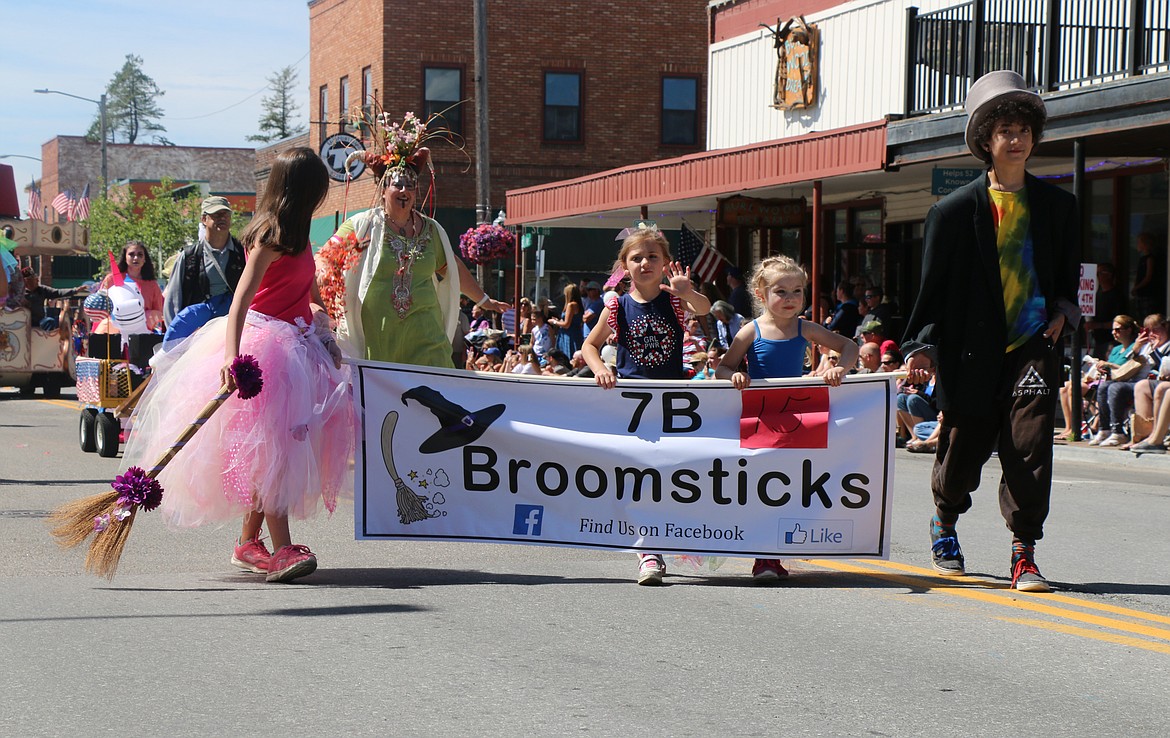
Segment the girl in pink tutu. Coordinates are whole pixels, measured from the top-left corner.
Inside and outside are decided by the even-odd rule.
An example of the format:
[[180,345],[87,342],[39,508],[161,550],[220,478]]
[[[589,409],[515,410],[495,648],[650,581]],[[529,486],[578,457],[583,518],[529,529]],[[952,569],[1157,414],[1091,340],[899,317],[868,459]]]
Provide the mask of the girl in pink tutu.
[[[348,463],[353,449],[353,420],[348,381],[315,285],[309,230],[312,214],[327,193],[328,175],[322,162],[309,148],[294,148],[278,156],[273,165],[255,216],[240,238],[249,255],[228,316],[214,320],[172,349],[154,358],[154,375],[134,417],[133,430],[124,455],[123,466],[143,465],[164,450],[223,384],[235,387],[228,367],[238,355],[254,355],[263,373],[264,390],[252,400],[229,399],[158,477],[165,491],[160,510],[170,526],[189,527],[243,518],[242,530],[230,560],[237,567],[265,575],[268,582],[284,582],[314,572],[318,561],[308,547],[292,543],[288,520],[310,518],[323,505],[332,514],[339,496],[353,493]],[[265,523],[275,553],[270,554],[260,536]]]

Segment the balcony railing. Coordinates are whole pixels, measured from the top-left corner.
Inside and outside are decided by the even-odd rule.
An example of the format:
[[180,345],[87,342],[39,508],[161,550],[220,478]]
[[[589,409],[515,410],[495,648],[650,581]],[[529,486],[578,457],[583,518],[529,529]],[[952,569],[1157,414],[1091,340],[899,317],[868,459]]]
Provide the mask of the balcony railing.
[[972,81],[988,71],[1009,68],[1022,74],[1028,84],[1044,92],[1125,78],[1170,71],[1170,0],[973,0],[935,12],[920,15],[914,7],[908,8],[908,42],[905,115],[912,116],[948,110],[962,105]]

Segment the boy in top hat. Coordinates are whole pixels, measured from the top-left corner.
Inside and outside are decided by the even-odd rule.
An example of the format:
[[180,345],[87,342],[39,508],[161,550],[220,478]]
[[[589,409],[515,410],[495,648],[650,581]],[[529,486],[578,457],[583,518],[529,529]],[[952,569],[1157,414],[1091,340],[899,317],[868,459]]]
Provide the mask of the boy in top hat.
[[1011,564],[1012,588],[1034,592],[1051,590],[1034,561],[1034,543],[1042,537],[1051,492],[1053,424],[1057,396],[1059,357],[1054,347],[1065,330],[1074,330],[1080,319],[1077,291],[1082,222],[1073,196],[1028,174],[1025,164],[1040,139],[1046,119],[1045,104],[1015,72],[997,70],[977,80],[968,93],[965,141],[972,154],[989,165],[984,175],[934,204],[926,218],[921,288],[907,327],[905,348],[912,382],[921,380],[932,361],[937,367],[936,401],[943,418],[931,483],[936,509],[930,525],[933,568],[946,575],[964,575],[965,564],[955,528],[960,515],[968,510],[984,464],[997,450],[1002,471],[999,489],[1000,510],[1013,535]]

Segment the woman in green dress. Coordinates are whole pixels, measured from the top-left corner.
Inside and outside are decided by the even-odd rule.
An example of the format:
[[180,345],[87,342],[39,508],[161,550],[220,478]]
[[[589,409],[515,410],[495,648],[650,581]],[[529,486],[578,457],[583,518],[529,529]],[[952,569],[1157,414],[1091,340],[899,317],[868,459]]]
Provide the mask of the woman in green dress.
[[401,156],[395,166],[385,167],[386,156],[365,156],[365,162],[379,180],[380,205],[347,219],[318,254],[318,282],[336,326],[337,340],[345,353],[355,358],[452,368],[452,340],[458,325],[459,294],[465,294],[484,309],[500,312],[512,307],[489,297],[455,253],[441,224],[417,210],[419,171],[429,163],[429,150],[418,147],[410,156]]

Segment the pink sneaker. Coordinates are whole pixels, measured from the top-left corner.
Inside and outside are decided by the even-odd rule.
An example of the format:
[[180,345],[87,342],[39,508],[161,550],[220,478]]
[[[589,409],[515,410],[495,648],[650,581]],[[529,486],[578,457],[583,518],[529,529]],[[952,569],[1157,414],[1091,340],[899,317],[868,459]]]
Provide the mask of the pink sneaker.
[[232,564],[244,570],[256,573],[264,573],[268,571],[271,555],[262,541],[257,537],[242,543],[238,542],[234,549],[233,555],[231,559]]
[[666,568],[664,560],[662,556],[657,554],[641,554],[640,559],[639,571],[637,582],[640,585],[646,585],[653,586],[663,584],[663,578],[666,572]]
[[282,547],[274,553],[269,564],[266,581],[271,582],[286,582],[312,573],[317,567],[317,561],[314,555],[307,546],[293,544]]
[[752,572],[753,580],[757,582],[766,582],[775,581],[783,577],[787,577],[789,573],[783,566],[781,561],[777,559],[755,559]]

